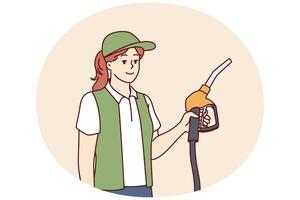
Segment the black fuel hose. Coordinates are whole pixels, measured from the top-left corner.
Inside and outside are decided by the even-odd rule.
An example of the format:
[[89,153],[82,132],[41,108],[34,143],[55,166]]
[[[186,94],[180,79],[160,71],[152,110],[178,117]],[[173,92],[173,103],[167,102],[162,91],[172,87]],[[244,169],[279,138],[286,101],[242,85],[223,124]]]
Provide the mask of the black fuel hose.
[[193,177],[194,187],[194,191],[196,191],[201,190],[201,186],[199,173],[198,168],[197,162],[196,149],[196,142],[194,141],[193,141],[189,142],[190,159],[192,171]]
[[[198,129],[199,125],[199,118],[190,117],[189,133],[188,136],[189,147],[190,159],[192,171],[194,186],[194,191],[202,190],[201,189],[201,185],[198,167],[197,163],[196,146],[197,141],[198,143],[199,137],[199,133]],[[199,116],[200,112],[200,109],[198,108],[193,108],[191,111]]]

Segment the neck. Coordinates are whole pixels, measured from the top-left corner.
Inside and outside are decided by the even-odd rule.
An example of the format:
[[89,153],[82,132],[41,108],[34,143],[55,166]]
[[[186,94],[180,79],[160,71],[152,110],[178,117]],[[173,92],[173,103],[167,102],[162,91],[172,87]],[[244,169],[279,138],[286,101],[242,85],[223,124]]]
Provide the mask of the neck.
[[115,77],[116,76],[111,76],[111,80],[110,83],[111,85],[117,92],[126,97],[129,97],[130,95],[130,84],[122,81]]

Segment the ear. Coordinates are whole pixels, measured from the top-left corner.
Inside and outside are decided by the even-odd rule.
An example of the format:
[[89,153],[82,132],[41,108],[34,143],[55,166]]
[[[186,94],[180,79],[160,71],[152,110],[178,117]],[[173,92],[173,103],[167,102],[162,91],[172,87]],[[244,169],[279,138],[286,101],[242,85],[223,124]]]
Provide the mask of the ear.
[[107,65],[107,69],[110,70],[111,70],[111,62],[107,62],[106,65]]

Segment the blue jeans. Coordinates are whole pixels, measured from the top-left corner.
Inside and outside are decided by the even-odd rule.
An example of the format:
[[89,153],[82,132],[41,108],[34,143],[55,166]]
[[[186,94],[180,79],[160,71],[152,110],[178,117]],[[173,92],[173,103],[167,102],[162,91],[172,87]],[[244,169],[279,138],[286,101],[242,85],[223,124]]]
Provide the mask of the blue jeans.
[[152,191],[152,187],[140,186],[126,186],[122,189],[118,190],[107,191],[116,194],[131,196],[142,197],[153,197]]

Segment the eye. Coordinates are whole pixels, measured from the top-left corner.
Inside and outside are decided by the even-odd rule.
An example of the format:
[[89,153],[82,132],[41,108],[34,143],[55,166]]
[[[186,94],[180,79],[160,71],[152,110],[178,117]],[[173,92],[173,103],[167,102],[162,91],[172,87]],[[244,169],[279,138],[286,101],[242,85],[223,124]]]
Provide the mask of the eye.
[[126,64],[127,60],[122,60],[122,63],[125,64]]
[[136,64],[140,61],[137,59],[135,61],[134,59],[134,64]]

